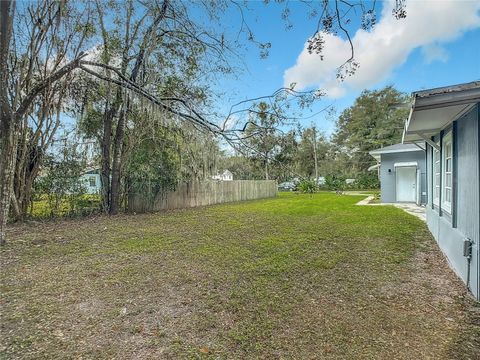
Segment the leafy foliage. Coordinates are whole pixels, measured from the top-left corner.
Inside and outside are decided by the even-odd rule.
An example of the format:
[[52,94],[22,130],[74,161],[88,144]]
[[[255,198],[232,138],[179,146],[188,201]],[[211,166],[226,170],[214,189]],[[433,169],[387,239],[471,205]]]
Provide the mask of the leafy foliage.
[[127,180],[131,190],[141,192],[148,191],[155,194],[161,191],[173,190],[177,183],[179,175],[179,154],[167,143],[173,140],[168,138],[168,134],[163,134],[164,138],[148,138],[143,140],[140,144],[136,146],[130,157],[127,170]]
[[330,190],[339,191],[344,190],[346,184],[345,182],[346,178],[344,176],[332,175],[328,175],[326,176],[325,177],[325,187]]
[[72,148],[65,147],[61,158],[55,157],[51,155],[46,157],[43,169],[44,175],[39,177],[34,184],[34,200],[37,200],[37,206],[45,199],[48,206],[48,216],[54,216],[73,215],[93,210],[90,202],[85,201],[86,185],[80,178],[85,167],[84,159],[80,157]]
[[273,159],[279,152],[279,142],[280,138],[277,132],[277,128],[282,122],[282,116],[280,110],[276,108],[275,104],[271,106],[264,102],[259,102],[256,109],[257,110],[252,113],[250,121],[245,132],[245,150],[252,159],[263,166],[265,176],[265,180],[269,180],[269,166]]
[[342,163],[343,167],[351,169],[350,176],[366,172],[368,167],[374,164],[375,160],[369,155],[368,151],[400,142],[405,119],[408,115],[408,110],[397,106],[407,101],[406,95],[399,92],[390,85],[383,89],[371,91],[365,90],[355,101],[354,105],[344,110],[337,121],[336,130],[332,138],[333,143],[339,156],[336,158]]
[[354,183],[352,184],[355,189],[360,190],[365,190],[376,189],[380,188],[380,183],[377,174],[360,174],[356,179]]
[[302,193],[312,194],[316,192],[318,188],[318,187],[314,180],[313,180],[303,179],[305,180],[300,181],[298,185],[297,186],[298,190]]
[[330,145],[326,136],[322,133],[317,131],[315,127],[312,127],[304,129],[300,133],[300,140],[298,145],[297,162],[297,170],[300,175],[309,178],[315,178],[315,153],[317,158],[317,163],[319,170],[319,174],[325,174],[328,168],[327,162],[329,161],[328,156]]

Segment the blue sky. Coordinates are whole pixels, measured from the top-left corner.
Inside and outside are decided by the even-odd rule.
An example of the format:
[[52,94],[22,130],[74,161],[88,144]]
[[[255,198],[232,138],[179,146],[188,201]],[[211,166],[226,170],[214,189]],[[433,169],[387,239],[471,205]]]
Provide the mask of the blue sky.
[[[472,81],[480,79],[480,1],[407,1],[407,19],[399,22],[391,16],[390,2],[378,2],[377,28],[370,33],[358,32],[358,23],[353,23],[351,29],[360,65],[359,73],[344,83],[338,84],[332,80],[335,64],[346,56],[344,38],[332,37],[326,47],[326,62],[309,58],[304,49],[304,44],[315,28],[315,21],[308,18],[308,10],[300,3],[290,3],[292,29],[287,31],[285,22],[281,18],[281,12],[285,5],[272,2],[266,5],[261,2],[249,2],[250,11],[246,13],[246,20],[258,40],[272,42],[268,59],[260,59],[258,50],[251,46],[244,53],[244,61],[248,69],[236,79],[228,78],[217,85],[230,94],[224,104],[268,94],[294,79],[299,89],[326,89],[330,95],[322,100],[312,108],[312,114],[329,104],[334,104],[338,113],[352,104],[363,89],[376,89],[391,84],[400,90],[409,93],[416,90]],[[302,122],[305,126],[313,122],[329,135],[334,128],[335,119],[321,114]]]

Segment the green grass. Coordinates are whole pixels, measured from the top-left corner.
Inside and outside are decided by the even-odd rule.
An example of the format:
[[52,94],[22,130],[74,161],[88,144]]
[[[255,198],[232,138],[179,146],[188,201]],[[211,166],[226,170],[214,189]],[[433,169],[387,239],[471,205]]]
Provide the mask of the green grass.
[[160,358],[164,359],[353,358],[475,358],[477,349],[478,327],[465,321],[469,301],[464,297],[463,288],[450,271],[422,222],[394,207],[355,206],[362,196],[340,196],[330,193],[307,195],[283,193],[278,198],[153,214],[93,218],[45,223],[35,227],[19,226],[9,230],[10,244],[3,249],[2,310],[2,358],[44,358]]

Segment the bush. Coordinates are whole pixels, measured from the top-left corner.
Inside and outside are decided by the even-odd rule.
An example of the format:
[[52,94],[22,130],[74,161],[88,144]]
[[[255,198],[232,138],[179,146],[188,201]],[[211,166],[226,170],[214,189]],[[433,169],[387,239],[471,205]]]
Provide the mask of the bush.
[[345,189],[346,185],[345,180],[347,179],[343,176],[333,175],[329,175],[325,176],[325,187],[329,190],[337,191],[341,191]]
[[329,190],[335,191],[354,190],[366,190],[379,189],[380,185],[379,180],[376,174],[362,174],[357,176],[354,182],[350,184],[346,184],[347,177],[340,175],[327,175],[325,178],[325,188]]
[[380,187],[380,183],[377,175],[375,174],[362,174],[357,177],[356,181],[352,184],[351,184],[354,189],[359,190],[364,190],[379,189]]
[[32,215],[40,213],[51,217],[58,216],[73,215],[81,211],[85,204],[86,187],[84,183],[80,181],[80,177],[85,166],[84,162],[75,152],[64,149],[63,158],[58,159],[53,156],[47,156],[44,161],[43,167],[44,175],[37,178],[34,184],[33,206],[39,209],[32,209]]
[[306,180],[302,180],[297,186],[298,190],[303,193],[307,193],[312,194],[316,192],[317,190],[317,186],[315,182],[316,181],[304,179]]

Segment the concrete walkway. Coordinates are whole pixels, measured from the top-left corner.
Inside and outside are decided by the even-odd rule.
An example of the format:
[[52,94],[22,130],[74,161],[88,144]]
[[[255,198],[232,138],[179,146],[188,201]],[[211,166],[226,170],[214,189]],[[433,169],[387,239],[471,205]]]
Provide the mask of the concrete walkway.
[[371,206],[386,206],[388,205],[397,207],[414,216],[425,222],[426,220],[425,207],[416,205],[415,203],[370,203],[370,201],[374,199],[374,196],[370,195],[364,199],[358,202],[356,205]]

